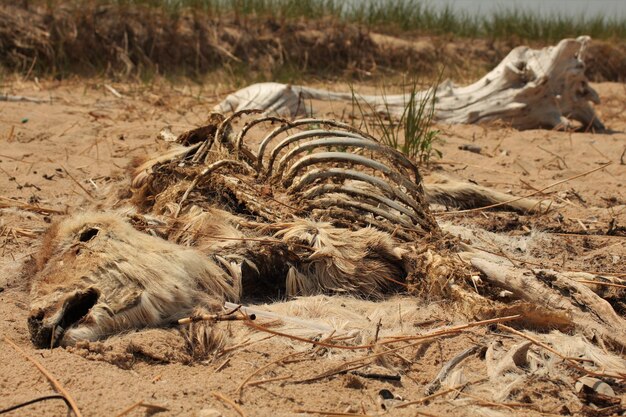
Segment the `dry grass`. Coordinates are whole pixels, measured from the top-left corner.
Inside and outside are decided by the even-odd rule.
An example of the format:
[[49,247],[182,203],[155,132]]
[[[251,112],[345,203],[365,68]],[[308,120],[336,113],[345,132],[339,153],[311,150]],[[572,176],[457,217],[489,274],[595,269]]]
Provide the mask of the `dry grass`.
[[[354,10],[349,14],[341,13],[339,3],[317,0],[301,2],[285,1],[245,1],[241,2],[187,1],[169,2],[177,7],[156,7],[157,1],[79,1],[70,3],[52,0],[46,3],[36,1],[27,6],[4,4],[0,6],[0,70],[63,78],[71,74],[137,77],[148,80],[156,74],[197,77],[219,70],[240,84],[263,80],[292,81],[312,76],[324,78],[346,76],[358,79],[400,72],[435,77],[437,73],[431,62],[444,62],[449,76],[494,66],[510,48],[526,41],[542,44],[564,37],[589,34],[599,39],[611,38],[612,42],[592,44],[588,50],[591,78],[597,80],[621,80],[626,72],[625,25],[593,22],[579,23],[556,19],[552,22],[512,13],[482,22],[482,28],[471,28],[469,23],[450,13],[434,14],[415,7],[411,1],[399,1],[394,7]],[[413,40],[428,35],[427,47],[400,40],[393,45],[381,43],[374,32],[388,33]],[[475,36],[485,39],[479,43],[463,37],[450,43],[450,34],[457,36]],[[506,25],[515,19],[519,19],[518,25]]]

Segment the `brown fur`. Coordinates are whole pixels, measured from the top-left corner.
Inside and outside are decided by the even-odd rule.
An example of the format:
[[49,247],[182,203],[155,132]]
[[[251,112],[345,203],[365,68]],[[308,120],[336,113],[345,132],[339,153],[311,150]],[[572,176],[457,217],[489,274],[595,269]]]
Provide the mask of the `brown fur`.
[[37,270],[32,282],[29,326],[34,343],[43,347],[51,344],[70,345],[79,340],[96,340],[121,331],[149,326],[163,326],[189,314],[198,306],[214,309],[225,301],[239,301],[244,287],[249,289],[248,297],[287,295],[309,295],[327,292],[344,292],[374,297],[404,281],[406,276],[402,258],[404,251],[396,246],[388,234],[369,228],[353,231],[335,228],[328,224],[302,220],[281,225],[264,237],[261,232],[248,231],[248,238],[238,227],[238,218],[224,211],[192,209],[168,226],[170,242],[151,235],[149,225],[146,233],[134,228],[125,220],[135,212],[86,213],[68,218],[52,226],[46,235],[37,262]]
[[327,223],[300,220],[283,228],[275,235],[288,242],[303,243],[313,248],[313,252],[307,257],[300,268],[291,267],[287,279],[287,294],[291,296],[298,295],[308,295],[332,291],[337,292],[347,292],[376,297],[381,295],[381,289],[394,288],[393,282],[403,281],[407,273],[403,270],[402,256],[405,251],[396,245],[388,234],[369,227],[354,231],[336,228]]
[[44,246],[38,262],[39,267],[31,286],[31,312],[29,324],[33,341],[39,346],[72,344],[78,340],[95,340],[107,335],[138,327],[162,325],[189,314],[194,307],[201,305],[214,308],[225,299],[238,300],[238,284],[213,260],[200,252],[174,244],[138,231],[124,221],[120,213],[86,213],[66,219],[53,227],[44,239]]
[[[246,169],[245,162],[235,160],[219,173],[200,174],[206,165],[179,163],[201,149],[201,141],[189,146],[176,146],[152,159],[134,162],[131,188],[137,191],[131,201],[147,214],[138,214],[133,208],[105,213],[83,213],[64,220],[49,229],[38,257],[31,291],[32,301],[29,325],[33,342],[40,346],[73,344],[78,340],[95,340],[130,329],[165,325],[190,314],[196,307],[213,309],[227,301],[238,301],[242,299],[269,299],[326,293],[344,293],[373,298],[405,286],[437,289],[439,295],[456,271],[441,256],[415,247],[417,239],[440,240],[439,228],[423,202],[418,169],[400,154],[378,149],[380,160],[388,160],[390,174],[413,202],[411,208],[392,201],[388,208],[371,206],[377,215],[365,215],[342,193],[329,193],[324,204],[309,206],[295,194],[278,190]],[[362,195],[376,195],[381,192],[375,184],[350,180],[344,184]],[[467,187],[456,188],[450,195],[474,201],[490,201],[463,192]],[[198,135],[204,136],[215,130],[221,119],[215,119]],[[229,159],[226,143],[211,158]],[[188,205],[181,207],[182,194],[188,195]],[[473,192],[492,195],[475,186]],[[189,134],[178,139],[189,142]],[[243,147],[242,154],[252,154]],[[251,219],[263,220],[255,225]]]

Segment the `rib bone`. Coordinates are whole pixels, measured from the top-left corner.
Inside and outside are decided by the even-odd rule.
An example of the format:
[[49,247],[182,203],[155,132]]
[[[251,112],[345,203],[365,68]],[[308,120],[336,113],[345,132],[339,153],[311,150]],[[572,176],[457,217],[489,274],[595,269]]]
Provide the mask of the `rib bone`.
[[287,146],[293,143],[301,141],[305,139],[330,137],[339,139],[343,137],[375,143],[378,143],[370,139],[364,138],[361,136],[351,132],[324,130],[313,130],[309,131],[304,131],[287,137],[277,144],[272,150],[266,170],[267,174],[271,173],[274,162],[281,150],[282,150]]
[[393,223],[398,224],[410,229],[414,228],[415,225],[405,218],[386,210],[384,210],[366,203],[352,200],[347,200],[340,198],[321,198],[306,202],[307,206],[312,207],[341,207],[353,210],[353,209],[357,209],[368,212],[377,216],[384,218]]
[[374,200],[379,203],[387,205],[388,207],[408,216],[416,222],[420,221],[415,212],[413,212],[403,205],[384,196],[369,192],[353,187],[334,184],[323,184],[312,188],[303,194],[304,200],[310,200],[321,195],[332,193],[339,193],[362,198]]
[[[372,150],[377,152],[385,158],[396,164],[400,165],[411,170],[414,174],[416,183],[420,182],[420,176],[416,166],[412,163],[403,155],[396,150],[385,146],[379,143],[360,138],[345,138],[332,137],[328,138],[314,140],[301,145],[293,149],[281,158],[277,170],[277,175],[281,174],[289,160],[300,153],[310,151],[320,147],[330,147],[334,146],[341,147],[358,147]],[[268,173],[271,169],[274,161],[274,152],[268,166]]]
[[[299,171],[311,165],[322,163],[344,162],[354,165],[359,165],[373,169],[384,174],[398,184],[406,188],[408,191],[417,196],[421,196],[422,191],[419,186],[380,162],[359,155],[342,152],[322,152],[316,154],[308,155],[302,158],[297,162],[293,164],[282,180],[283,185],[289,187],[293,182]],[[279,176],[275,175],[276,179]]]
[[290,129],[308,124],[313,125],[317,124],[334,127],[340,129],[344,129],[350,132],[356,133],[364,137],[377,141],[374,137],[355,128],[347,124],[334,120],[310,118],[306,119],[301,119],[293,121],[286,125],[278,127],[269,134],[262,140],[257,153],[258,155],[258,167],[261,166],[264,153],[266,148],[272,140],[282,133]]
[[288,193],[295,193],[307,188],[305,187],[319,179],[330,178],[334,177],[344,179],[349,179],[366,182],[384,191],[388,195],[392,195],[407,206],[413,209],[417,214],[421,213],[420,206],[411,196],[407,194],[399,187],[388,184],[384,179],[367,174],[360,171],[340,168],[330,168],[325,170],[319,169],[314,169],[308,172],[304,175],[288,189]]

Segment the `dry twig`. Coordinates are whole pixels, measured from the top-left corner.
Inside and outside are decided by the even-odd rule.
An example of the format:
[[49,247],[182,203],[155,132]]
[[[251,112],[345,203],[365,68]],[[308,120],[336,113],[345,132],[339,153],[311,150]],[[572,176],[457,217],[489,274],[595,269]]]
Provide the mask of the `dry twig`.
[[215,391],[214,391],[210,394],[219,400],[229,405],[242,417],[246,417],[246,415],[242,408],[231,399],[219,392]]
[[[297,353],[292,353],[284,356],[276,360],[271,362],[264,366],[256,370],[245,378],[236,389],[236,393],[240,395],[245,385],[251,380],[253,376],[257,375],[267,369],[276,364],[280,363],[286,359],[300,354],[303,352],[295,352]],[[257,382],[259,381],[254,381]]]
[[296,413],[309,414],[314,414],[329,417],[351,416],[356,417],[372,417],[371,415],[365,414],[354,413],[338,412],[329,411],[315,410],[308,410],[301,409],[293,411]]
[[16,208],[37,213],[46,215],[53,214],[64,214],[64,212],[62,211],[50,208],[42,207],[37,206],[25,203],[9,198],[0,195],[0,208]]
[[52,100],[41,99],[32,97],[15,95],[1,94],[0,95],[0,101],[15,102],[20,102],[43,103],[47,103],[51,101]]
[[95,198],[92,193],[81,184],[76,178],[72,176],[66,168],[62,165],[61,166],[64,171],[72,181],[80,187],[87,195],[91,200],[95,200]]
[[55,389],[58,392],[65,397],[76,417],[82,417],[82,414],[79,409],[75,400],[69,393],[53,375],[38,361],[34,358],[29,355],[21,348],[7,336],[3,336],[4,341],[8,344],[15,350],[19,353],[26,359],[35,365],[40,372],[45,376]]
[[271,382],[281,381],[286,380],[292,377],[294,375],[285,375],[287,376],[273,377],[275,378],[262,379],[251,381],[250,381],[245,385],[248,386],[255,386]]
[[619,288],[626,289],[626,285],[619,284],[607,282],[598,281],[581,279],[576,279],[576,281],[582,283],[598,285],[605,286],[609,286]]
[[246,322],[247,325],[257,330],[298,341],[324,347],[351,350],[365,350],[374,348],[376,346],[385,345],[402,341],[418,340],[431,338],[459,332],[468,328],[484,325],[516,320],[522,317],[520,314],[498,318],[478,321],[435,331],[427,334],[410,336],[392,336],[385,338],[391,340],[384,340],[371,344],[351,346],[347,345],[341,345],[299,337],[274,330],[265,327],[249,321]]
[[143,407],[147,409],[147,412],[152,413],[168,411],[168,409],[164,407],[152,404],[146,403],[143,401],[137,401],[137,402],[128,407],[115,416],[118,417],[122,417],[128,414],[135,409],[139,407]]
[[254,315],[243,315],[237,316],[233,314],[240,310],[242,306],[240,305],[230,311],[220,314],[200,314],[187,317],[179,319],[175,323],[180,325],[193,323],[201,321],[211,321],[215,322],[220,321],[236,321],[251,320],[255,320],[256,316]]
[[[344,363],[338,367],[320,374],[313,377],[297,381],[297,383],[306,383],[336,375],[337,374],[363,367],[367,362],[381,356],[397,352],[398,351],[417,346],[425,342],[426,340],[452,334],[459,333],[468,328],[484,325],[500,323],[518,319],[523,316],[521,314],[510,316],[474,322],[458,326],[429,333],[424,335],[404,337],[398,337],[391,341],[385,343],[392,343],[396,342],[414,340],[418,339],[418,341],[406,345],[361,357]],[[350,368],[344,368],[355,364],[360,364]],[[379,342],[380,345],[386,342]]]

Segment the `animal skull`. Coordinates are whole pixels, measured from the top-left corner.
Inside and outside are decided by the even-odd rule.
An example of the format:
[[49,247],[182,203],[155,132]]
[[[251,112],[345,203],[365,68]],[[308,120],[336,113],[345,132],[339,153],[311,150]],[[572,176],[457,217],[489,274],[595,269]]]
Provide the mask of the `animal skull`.
[[196,306],[210,306],[225,299],[235,301],[239,296],[234,280],[206,256],[192,249],[179,246],[137,230],[124,221],[121,213],[85,213],[62,221],[48,231],[37,263],[38,268],[31,287],[31,311],[28,321],[32,342],[40,348],[74,344],[77,340],[94,340],[137,327],[137,323],[147,326],[163,325],[186,315]]

